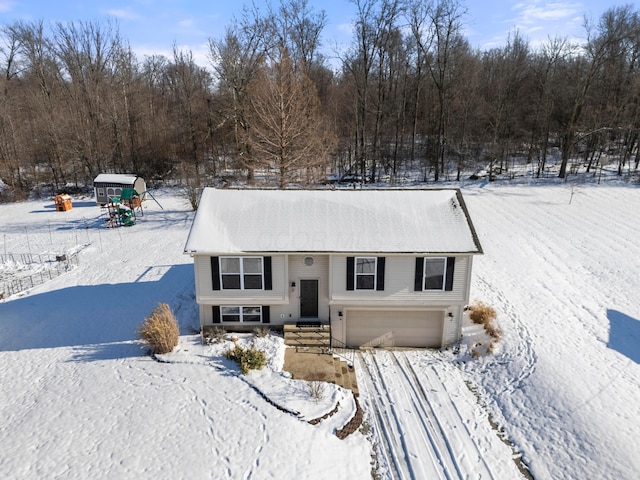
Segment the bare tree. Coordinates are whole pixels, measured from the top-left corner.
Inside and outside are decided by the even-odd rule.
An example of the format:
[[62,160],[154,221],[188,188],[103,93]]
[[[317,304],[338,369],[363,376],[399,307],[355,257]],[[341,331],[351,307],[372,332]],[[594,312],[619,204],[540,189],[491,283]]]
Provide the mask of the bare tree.
[[42,21],[30,23],[19,22],[14,27],[20,39],[20,52],[24,60],[26,69],[25,74],[34,85],[29,100],[33,115],[29,120],[29,125],[33,138],[37,138],[39,142],[31,142],[31,153],[34,181],[38,186],[39,178],[37,164],[42,163],[46,164],[51,175],[50,179],[55,188],[66,183],[65,176],[66,170],[63,165],[62,144],[61,140],[63,123],[60,115],[61,95],[61,73],[52,43],[45,33],[44,25]]
[[247,141],[251,147],[251,158],[255,164],[277,173],[280,188],[285,188],[290,182],[318,180],[316,173],[325,174],[325,167],[329,164],[328,155],[334,145],[334,138],[320,114],[319,104],[313,83],[303,72],[295,70],[291,61],[283,51],[279,60],[262,69],[250,86],[251,123],[247,133]]
[[314,65],[322,63],[323,58],[319,51],[321,44],[321,34],[327,23],[327,17],[325,11],[314,12],[308,0],[281,0],[278,13],[272,15],[280,49],[286,49],[295,68],[302,68],[306,75],[310,77]]
[[0,103],[0,178],[4,177],[5,181],[12,189],[14,193],[21,193],[23,189],[19,148],[19,142],[14,120],[15,112],[20,110],[15,100],[19,100],[17,89],[11,88],[22,67],[20,63],[19,52],[21,46],[20,33],[14,28],[8,26],[0,28],[0,66],[2,73],[0,80],[1,89],[3,93]]
[[[57,24],[54,31],[54,49],[63,70],[62,74],[70,80],[61,82],[67,97],[67,104],[70,108],[68,119],[73,122],[71,127],[77,143],[67,151],[69,157],[81,158],[91,178],[99,172],[111,170],[117,171],[122,167],[117,156],[122,152],[114,151],[114,146],[117,142],[117,134],[109,123],[110,97],[113,93],[113,79],[122,47],[117,25],[92,22]],[[104,135],[104,131],[111,131],[113,135]]]
[[189,164],[188,172],[193,174],[196,186],[201,186],[201,165],[204,155],[205,143],[207,135],[206,124],[206,115],[208,91],[210,82],[208,73],[196,64],[190,51],[181,51],[174,45],[173,54],[173,62],[168,65],[166,71],[167,81],[173,102],[172,108],[177,114],[175,118],[176,122],[177,135],[180,140],[179,152],[181,159]]
[[217,77],[219,90],[227,97],[227,117],[232,122],[233,139],[235,144],[236,158],[239,162],[248,172],[249,181],[252,181],[253,166],[250,164],[248,146],[244,141],[249,124],[247,116],[248,101],[247,96],[247,88],[255,77],[260,67],[264,62],[265,56],[272,47],[269,34],[273,25],[270,17],[265,17],[255,8],[251,11],[244,8],[241,20],[235,20],[227,30],[223,40],[210,40],[209,44],[210,52],[210,60]]
[[455,81],[457,65],[461,62],[460,58],[467,50],[466,40],[462,37],[462,21],[467,9],[457,0],[442,0],[426,3],[418,0],[413,2],[410,9],[409,20],[410,26],[418,47],[421,51],[437,93],[438,110],[437,122],[436,160],[434,164],[434,180],[439,181],[439,173],[444,170],[445,155],[447,140],[447,132],[449,109],[454,97],[452,87]]
[[612,52],[629,37],[630,33],[628,21],[631,13],[630,6],[609,9],[602,15],[599,23],[595,27],[589,22],[585,20],[585,27],[587,31],[587,41],[585,55],[582,61],[575,64],[578,69],[578,75],[574,80],[576,87],[571,96],[572,103],[562,124],[562,160],[559,172],[559,178],[565,178],[567,173],[567,166],[574,147],[577,141],[576,134],[587,101],[598,76],[604,74],[603,67]]

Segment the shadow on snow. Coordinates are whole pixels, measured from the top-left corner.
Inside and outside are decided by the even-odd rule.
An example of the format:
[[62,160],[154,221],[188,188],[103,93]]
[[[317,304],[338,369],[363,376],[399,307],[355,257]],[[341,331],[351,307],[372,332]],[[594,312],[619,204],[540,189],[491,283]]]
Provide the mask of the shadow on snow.
[[636,363],[640,365],[640,320],[631,317],[619,311],[608,309],[607,314],[610,324],[610,329],[608,347],[624,355]]
[[[171,265],[158,276],[143,275],[133,283],[107,284],[71,287],[39,294],[33,294],[0,304],[0,323],[2,330],[0,337],[0,351],[73,346],[85,346],[101,359],[121,355],[131,356],[130,349],[141,351],[137,345],[104,345],[105,351],[99,353],[98,345],[136,341],[136,329],[159,302],[168,303],[175,312],[190,312],[191,308],[184,308],[183,302],[195,301],[184,293],[189,290],[193,291],[193,264]],[[177,313],[178,322],[187,326],[190,319],[181,319]]]

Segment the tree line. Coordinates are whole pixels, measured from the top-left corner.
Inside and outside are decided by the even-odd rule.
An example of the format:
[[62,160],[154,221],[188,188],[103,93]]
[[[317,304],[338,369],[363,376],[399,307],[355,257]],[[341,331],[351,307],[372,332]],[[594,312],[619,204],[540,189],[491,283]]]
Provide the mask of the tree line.
[[518,31],[513,31],[503,46],[486,50],[473,49],[463,34],[467,11],[462,0],[352,0],[356,8],[351,45],[330,59],[323,35],[327,14],[310,6],[308,0],[280,0],[279,5],[266,8],[246,7],[219,38],[209,40],[209,66],[198,65],[191,52],[174,46],[172,55],[138,58],[113,22],[85,22],[46,24],[41,20],[0,26],[0,176],[12,198],[21,198],[46,184],[56,191],[73,186],[89,185],[98,172],[137,173],[151,181],[180,180],[195,192],[203,185],[238,179],[249,182],[272,182],[281,187],[294,184],[315,184],[331,173],[365,182],[396,181],[416,172],[420,181],[433,182],[457,179],[478,165],[486,166],[489,175],[509,169],[514,157],[528,164],[536,176],[545,175],[550,152],[559,160],[556,175],[564,179],[575,167],[591,171],[614,158],[619,172],[638,172],[640,120],[640,12],[630,5],[609,8],[596,20],[584,19],[585,40],[579,44],[557,36],[534,48]]

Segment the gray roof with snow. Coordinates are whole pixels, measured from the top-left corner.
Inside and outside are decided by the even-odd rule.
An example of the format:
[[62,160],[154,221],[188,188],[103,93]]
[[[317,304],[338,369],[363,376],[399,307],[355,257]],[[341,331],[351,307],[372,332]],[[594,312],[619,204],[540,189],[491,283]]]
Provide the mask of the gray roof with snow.
[[264,190],[204,188],[184,252],[201,254],[271,253],[278,252],[377,253],[422,253],[426,254],[463,253],[478,254],[482,251],[459,189],[383,190]]
[[100,174],[94,179],[94,183],[104,183],[125,184],[129,184],[133,185],[139,177],[135,175],[131,174]]

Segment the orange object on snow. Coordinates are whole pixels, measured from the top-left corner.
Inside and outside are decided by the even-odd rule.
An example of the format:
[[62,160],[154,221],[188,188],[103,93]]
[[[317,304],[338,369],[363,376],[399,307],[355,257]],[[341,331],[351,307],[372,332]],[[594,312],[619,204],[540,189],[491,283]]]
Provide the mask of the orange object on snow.
[[67,211],[72,209],[72,198],[67,194],[60,194],[55,197],[55,201],[56,211]]

